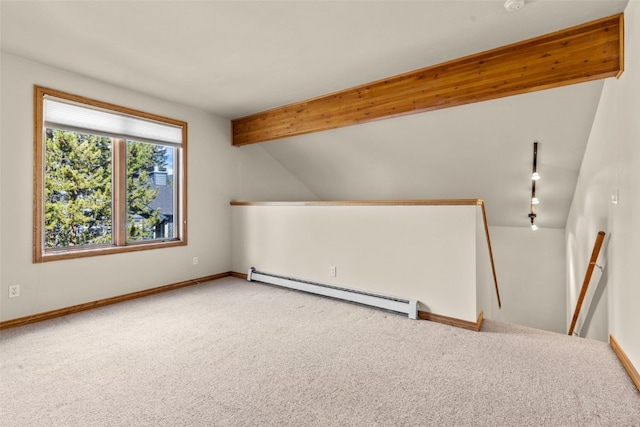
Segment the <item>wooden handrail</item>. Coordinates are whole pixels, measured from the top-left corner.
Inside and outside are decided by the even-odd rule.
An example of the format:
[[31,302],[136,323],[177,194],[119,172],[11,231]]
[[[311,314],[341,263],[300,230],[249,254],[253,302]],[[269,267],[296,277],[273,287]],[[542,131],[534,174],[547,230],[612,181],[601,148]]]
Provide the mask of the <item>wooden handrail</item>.
[[480,205],[482,210],[483,218],[484,225],[486,238],[492,271],[494,282],[497,300],[498,306],[501,310],[501,301],[496,272],[491,242],[490,238],[489,229],[484,202],[480,201]]
[[484,202],[482,199],[435,199],[431,200],[356,200],[334,201],[269,201],[263,202],[241,201],[231,201],[230,206],[448,206],[471,205],[477,205],[481,206],[485,231],[497,300],[499,308],[501,308],[501,301],[494,260]]
[[483,204],[482,199],[433,199],[429,200],[331,200],[309,201],[231,201],[230,206],[427,206],[444,205],[448,206],[455,205],[476,205]]
[[590,260],[587,269],[580,293],[577,301],[572,320],[568,333],[569,336],[573,335],[575,328],[582,306],[593,272],[605,236],[605,232],[599,231],[597,235]]

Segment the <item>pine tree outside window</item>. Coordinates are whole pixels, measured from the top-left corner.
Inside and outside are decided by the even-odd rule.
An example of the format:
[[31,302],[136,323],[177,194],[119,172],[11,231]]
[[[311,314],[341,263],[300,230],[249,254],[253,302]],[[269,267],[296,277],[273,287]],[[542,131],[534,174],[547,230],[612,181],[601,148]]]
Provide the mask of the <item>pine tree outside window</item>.
[[34,195],[34,262],[38,262],[167,247],[186,244],[186,123],[62,92],[35,86]]

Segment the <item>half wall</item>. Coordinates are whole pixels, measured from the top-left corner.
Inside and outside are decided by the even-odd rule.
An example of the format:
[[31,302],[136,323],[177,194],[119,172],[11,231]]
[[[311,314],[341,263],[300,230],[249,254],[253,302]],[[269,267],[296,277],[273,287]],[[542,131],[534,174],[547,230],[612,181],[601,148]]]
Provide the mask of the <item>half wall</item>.
[[477,267],[479,259],[489,262],[489,257],[477,255],[488,245],[481,246],[477,244],[478,239],[488,237],[484,230],[478,234],[478,227],[482,227],[483,205],[481,200],[466,200],[358,202],[232,202],[232,269],[237,272],[245,272],[251,267],[267,272],[311,281],[418,300],[420,310],[475,323],[481,308],[477,303],[477,294],[487,295],[487,290],[476,289],[478,285],[493,287],[493,282],[481,279],[492,266]]

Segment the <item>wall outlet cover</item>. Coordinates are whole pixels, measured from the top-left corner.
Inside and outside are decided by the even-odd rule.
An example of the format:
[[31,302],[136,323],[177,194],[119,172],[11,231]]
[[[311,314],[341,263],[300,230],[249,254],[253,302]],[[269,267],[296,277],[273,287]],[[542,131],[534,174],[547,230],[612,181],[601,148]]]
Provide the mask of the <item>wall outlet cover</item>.
[[12,285],[10,286],[9,287],[9,297],[11,298],[18,297],[20,294],[20,285]]

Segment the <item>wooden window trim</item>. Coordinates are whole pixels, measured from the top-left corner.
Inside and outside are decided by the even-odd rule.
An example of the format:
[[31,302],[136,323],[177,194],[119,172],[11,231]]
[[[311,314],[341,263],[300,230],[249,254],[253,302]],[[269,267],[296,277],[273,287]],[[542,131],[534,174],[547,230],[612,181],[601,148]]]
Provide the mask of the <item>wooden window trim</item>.
[[[33,216],[33,263],[80,258],[181,246],[187,245],[187,208],[188,204],[187,191],[187,122],[157,115],[40,86],[34,84],[34,113]],[[54,249],[46,249],[44,245],[44,180],[45,162],[44,103],[44,96],[50,96],[62,99],[141,118],[182,127],[182,137],[181,154],[178,158],[180,185],[176,186],[178,218],[176,225],[178,237],[165,241],[157,240],[126,243],[126,209],[117,207],[126,200],[125,177],[116,178],[123,174],[114,174],[114,216],[113,220],[114,240],[113,244]],[[114,140],[114,167],[124,167],[126,152],[125,140]]]

